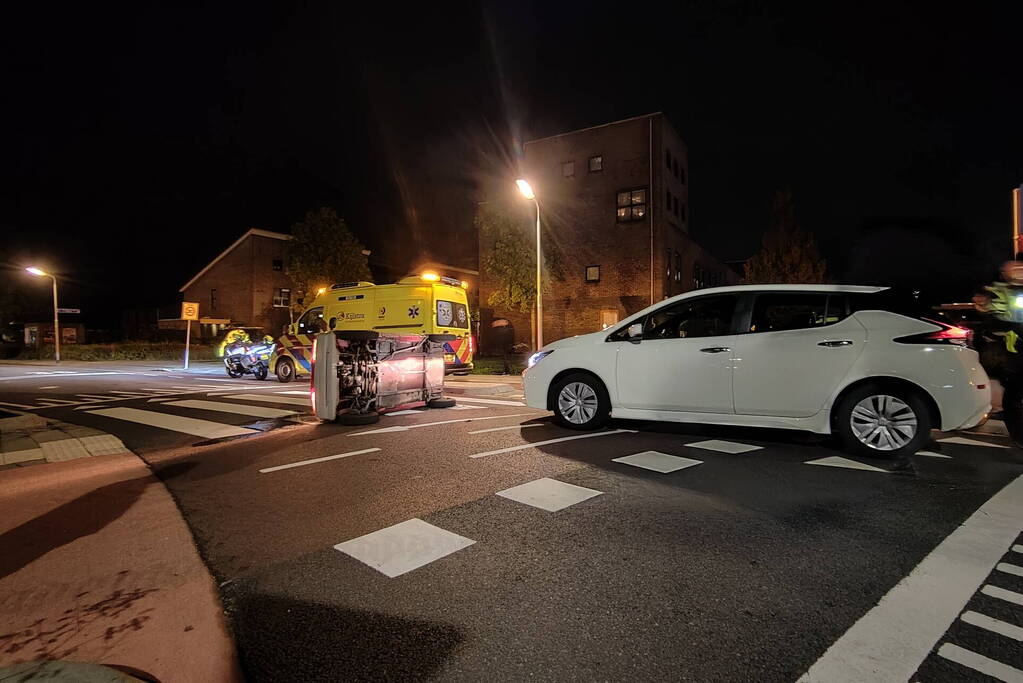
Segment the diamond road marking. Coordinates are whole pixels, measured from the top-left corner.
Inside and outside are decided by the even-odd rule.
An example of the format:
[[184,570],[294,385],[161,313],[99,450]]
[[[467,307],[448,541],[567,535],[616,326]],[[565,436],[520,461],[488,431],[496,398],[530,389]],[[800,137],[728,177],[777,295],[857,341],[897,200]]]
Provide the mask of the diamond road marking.
[[814,465],[819,465],[878,472],[889,473],[887,470],[838,456],[830,456],[823,458],[806,462],[803,464]]
[[521,503],[546,510],[551,512],[555,512],[602,494],[602,492],[548,478],[543,478],[498,492],[496,495]]
[[437,527],[417,518],[397,524],[336,545],[334,548],[373,568],[391,578],[398,576],[423,566],[475,543],[475,541]]
[[613,459],[614,461],[662,473],[668,473],[694,466],[702,463],[702,461],[667,454],[654,451],[647,451]]
[[739,454],[762,449],[760,446],[754,446],[747,444],[718,440],[708,440],[699,442],[685,444],[686,446],[691,447],[732,454]]
[[959,437],[949,437],[951,438],[939,439],[938,443],[946,443],[964,445],[980,446],[996,448],[1007,448],[1009,447],[1001,444],[994,444],[978,440]]

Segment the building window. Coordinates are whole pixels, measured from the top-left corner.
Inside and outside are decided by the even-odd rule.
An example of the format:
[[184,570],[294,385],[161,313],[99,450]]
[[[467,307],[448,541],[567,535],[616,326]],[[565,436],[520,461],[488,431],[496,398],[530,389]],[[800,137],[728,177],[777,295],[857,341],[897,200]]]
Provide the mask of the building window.
[[679,212],[680,218],[682,221],[686,221],[686,207],[684,203],[682,203],[679,208]]
[[677,282],[681,282],[682,276],[682,264],[681,255],[679,252],[675,252],[675,279]]
[[592,173],[601,172],[603,169],[603,159],[602,155],[597,155],[589,158],[588,167],[589,172]]
[[669,288],[672,277],[672,251],[670,248],[666,250],[666,281],[667,285],[666,288]]
[[283,270],[283,259],[272,259],[272,270],[278,272]]
[[677,196],[673,196],[673,211],[677,218],[679,215],[679,203],[678,198]]
[[680,177],[679,176],[679,166],[677,162],[677,158],[673,160],[673,172],[676,178]]
[[668,171],[671,171],[672,165],[672,156],[670,150],[666,149],[665,152],[665,157],[666,167]]
[[213,287],[210,291],[210,306],[211,310],[216,310],[218,297],[217,296],[217,289]]
[[640,188],[638,189],[621,191],[617,192],[617,218],[618,222],[627,222],[641,220],[646,216],[647,208],[647,192],[646,188]]
[[599,282],[600,278],[600,265],[594,265],[592,266],[586,266],[585,271],[585,282]]
[[666,189],[666,193],[665,197],[666,201],[666,212],[670,213],[672,210],[672,193]]
[[567,161],[562,163],[562,173],[563,177],[574,177],[574,161]]
[[290,307],[291,303],[291,288],[276,288],[273,300],[273,307]]
[[602,329],[605,329],[618,323],[618,311],[615,309],[601,309],[599,313],[599,321]]
[[680,173],[679,177],[680,181],[683,185],[686,183],[686,176],[685,169],[684,167],[680,167]]

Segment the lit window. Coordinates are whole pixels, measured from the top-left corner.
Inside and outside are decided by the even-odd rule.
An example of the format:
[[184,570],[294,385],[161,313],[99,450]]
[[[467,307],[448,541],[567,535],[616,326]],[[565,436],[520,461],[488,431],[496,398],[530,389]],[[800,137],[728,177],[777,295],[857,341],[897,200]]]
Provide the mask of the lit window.
[[601,309],[599,313],[599,318],[601,329],[605,329],[618,323],[618,311],[615,309]]
[[597,155],[589,158],[588,167],[590,173],[599,172],[603,170],[603,159],[602,155]]
[[273,300],[273,307],[290,307],[291,303],[291,288],[276,288]]
[[681,282],[682,276],[682,268],[681,255],[678,251],[675,254],[675,264],[676,266],[675,279],[677,282]]
[[562,173],[563,177],[574,177],[574,161],[567,161],[562,163]]
[[617,218],[618,222],[625,222],[641,220],[645,217],[647,210],[647,192],[645,188],[621,191],[617,193]]
[[272,259],[272,271],[283,271],[283,259]]
[[592,266],[586,266],[585,271],[585,282],[598,282],[600,279],[600,265],[594,265]]
[[210,304],[211,310],[216,310],[217,306],[218,297],[217,296],[217,289],[213,288],[210,291]]

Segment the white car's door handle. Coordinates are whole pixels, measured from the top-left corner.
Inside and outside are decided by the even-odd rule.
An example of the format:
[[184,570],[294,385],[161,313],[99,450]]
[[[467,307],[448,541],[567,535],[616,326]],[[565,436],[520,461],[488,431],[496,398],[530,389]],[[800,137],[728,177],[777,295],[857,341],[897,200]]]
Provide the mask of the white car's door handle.
[[702,352],[707,353],[721,353],[730,351],[730,347],[708,347],[699,350]]
[[818,343],[819,346],[830,347],[837,347],[848,346],[853,345],[853,341],[849,340],[826,340]]

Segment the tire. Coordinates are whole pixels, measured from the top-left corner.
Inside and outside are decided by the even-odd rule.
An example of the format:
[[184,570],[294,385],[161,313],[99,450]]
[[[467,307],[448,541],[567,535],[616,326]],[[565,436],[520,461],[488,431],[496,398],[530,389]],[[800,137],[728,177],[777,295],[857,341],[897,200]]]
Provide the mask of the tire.
[[378,422],[380,418],[379,414],[374,411],[359,413],[347,412],[337,416],[336,421],[338,424],[348,426],[356,426],[373,424]]
[[591,375],[583,373],[577,373],[565,377],[556,384],[551,395],[554,414],[557,422],[567,428],[581,430],[591,430],[600,428],[608,421],[611,406],[608,394],[602,382]]
[[234,370],[230,367],[226,367],[226,370],[229,377],[234,378],[238,378],[242,377],[244,373],[242,371],[238,371]]
[[869,384],[856,388],[843,398],[835,414],[835,430],[841,441],[845,450],[851,454],[866,457],[903,459],[917,452],[930,440],[932,418],[927,403],[918,391]]
[[269,371],[267,365],[260,364],[253,372],[257,380],[264,380],[267,378]]
[[275,369],[275,373],[279,382],[284,383],[290,383],[295,377],[295,368],[293,362],[290,358],[282,358],[278,360]]
[[455,399],[449,398],[435,398],[427,402],[427,408],[449,408],[456,405]]

